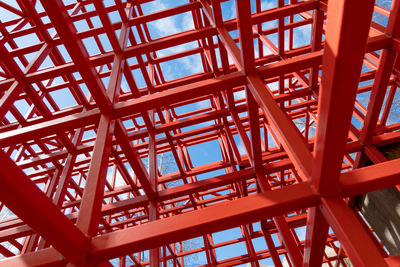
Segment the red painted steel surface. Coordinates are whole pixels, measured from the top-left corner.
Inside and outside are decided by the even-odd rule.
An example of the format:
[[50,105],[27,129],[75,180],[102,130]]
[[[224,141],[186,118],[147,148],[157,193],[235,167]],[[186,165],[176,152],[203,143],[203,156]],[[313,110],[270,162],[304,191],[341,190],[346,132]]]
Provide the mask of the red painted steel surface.
[[[122,0],[106,1],[17,0],[13,5],[0,1],[0,209],[0,266],[183,266],[187,265],[224,266],[272,264],[276,266],[319,266],[323,263],[347,266],[350,260],[355,266],[398,266],[399,258],[388,256],[352,203],[357,195],[397,185],[400,174],[400,160],[387,161],[376,147],[400,141],[399,89],[400,85],[400,1],[345,0],[329,1],[194,0],[180,1]],[[240,237],[225,231],[224,241],[218,240],[216,232],[235,228]],[[177,17],[184,23],[178,32],[168,29]],[[227,253],[234,244],[244,247],[236,253]],[[367,157],[377,164],[364,168]],[[161,37],[154,23],[164,26]],[[227,7],[231,7],[232,18],[226,19]]]

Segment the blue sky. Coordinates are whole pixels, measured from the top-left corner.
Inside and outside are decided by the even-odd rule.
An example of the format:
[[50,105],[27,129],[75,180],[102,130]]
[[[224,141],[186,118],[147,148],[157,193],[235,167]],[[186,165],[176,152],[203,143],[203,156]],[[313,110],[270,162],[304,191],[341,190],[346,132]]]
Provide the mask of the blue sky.
[[[186,13],[147,23],[153,40],[154,39],[189,30],[194,29],[193,19],[190,11]],[[170,80],[203,71],[200,55],[196,54],[191,56],[160,64],[166,79]],[[194,167],[222,160],[218,141],[214,140],[200,145],[195,145],[188,148]],[[142,5],[144,14],[151,13],[187,3],[189,1],[177,0],[158,0]],[[78,104],[67,89],[63,89],[50,93],[60,108],[63,108]],[[218,260],[224,259],[247,253],[243,242],[231,246],[217,249]],[[307,25],[295,30],[294,47],[310,44],[310,36],[311,26]],[[199,47],[197,42],[190,42],[182,45],[158,51],[156,56],[161,57]],[[218,243],[235,238],[241,237],[240,228],[236,228],[213,234],[214,242]],[[222,2],[223,17],[225,20],[236,17],[236,13],[233,0]],[[196,109],[211,107],[209,99],[200,102],[175,109],[180,114]],[[93,38],[87,38],[83,41],[90,55],[100,54],[100,50]],[[34,35],[16,39],[17,44],[22,47],[39,43],[39,39]],[[2,21],[7,21],[18,17],[4,9],[0,9]],[[258,238],[253,241],[256,251],[266,249],[264,238]],[[139,70],[133,70],[135,80],[139,87],[145,86],[144,80]],[[223,174],[224,169],[196,176],[199,180]],[[23,99],[14,103],[24,114],[29,108],[28,104]],[[276,7],[276,1],[262,0],[262,10]],[[100,35],[100,39],[106,52],[112,49],[105,35]],[[87,23],[83,21],[75,22],[75,27],[80,31],[88,29]],[[263,23],[263,30],[278,26],[277,20]],[[382,25],[386,24],[385,18],[375,13],[374,20]],[[304,240],[305,229],[300,228],[295,230],[300,240]],[[365,105],[369,97],[368,93],[358,97],[359,101]],[[245,150],[236,134],[235,139],[239,147],[239,151],[244,154]],[[58,46],[65,59],[71,60],[63,46]],[[53,65],[49,58],[42,64],[41,69],[49,67]],[[119,15],[115,12],[109,17],[114,22],[120,21]],[[244,90],[234,94],[236,99],[245,97]],[[268,36],[277,47],[277,34]],[[390,1],[382,1],[381,5],[390,9]],[[288,48],[288,31],[285,31],[285,47]],[[16,2],[12,0],[7,0],[4,2],[17,7]],[[95,17],[92,22],[96,25],[101,26],[101,22]],[[11,114],[7,112],[7,118],[11,121],[15,120]],[[123,81],[122,86],[123,90],[128,90],[128,85]],[[393,122],[396,118],[392,113],[389,117],[389,121]],[[260,261],[265,264],[272,264],[271,259]],[[28,62],[34,57],[35,53],[27,55]],[[199,264],[205,264],[204,258],[199,257]],[[264,55],[271,53],[264,45]],[[237,37],[237,31],[231,31],[232,37]],[[136,39],[139,40],[137,30],[133,29]],[[131,58],[129,64],[136,63],[136,58]],[[277,89],[277,84],[270,84],[271,89]],[[355,127],[361,127],[360,123],[354,120]],[[190,130],[200,126],[187,127],[184,131]],[[218,66],[222,65],[217,51]],[[295,21],[302,19],[299,15],[295,15]],[[37,9],[43,11],[38,0]],[[57,78],[54,83],[62,83],[61,79]],[[255,229],[259,229],[259,223],[254,224]],[[85,135],[88,137],[93,136],[95,132]],[[207,122],[202,125],[210,125],[214,122]],[[86,94],[89,90],[82,85]],[[395,99],[400,99],[398,91]],[[258,49],[254,49],[258,58]],[[274,234],[274,241],[279,242]],[[67,4],[74,1],[63,1]],[[106,86],[108,79],[103,80]],[[106,5],[113,1],[105,1]],[[73,75],[79,77],[78,72]],[[120,31],[116,31],[117,37]],[[177,171],[173,167],[171,171]],[[254,11],[254,1],[252,1]],[[23,65],[19,64],[23,70]]]

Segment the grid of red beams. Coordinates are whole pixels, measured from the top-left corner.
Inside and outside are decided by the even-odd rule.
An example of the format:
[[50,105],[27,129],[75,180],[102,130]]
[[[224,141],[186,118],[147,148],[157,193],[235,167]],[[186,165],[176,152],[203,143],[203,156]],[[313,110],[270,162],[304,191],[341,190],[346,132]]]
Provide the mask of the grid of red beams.
[[[346,264],[347,256],[355,266],[398,266],[399,259],[388,256],[349,200],[360,194],[396,185],[400,174],[399,160],[387,161],[376,147],[400,141],[399,123],[389,123],[388,119],[399,83],[400,19],[400,0],[394,0],[390,10],[370,0],[305,1],[278,0],[274,8],[263,10],[260,0],[235,0],[237,18],[223,20],[220,0],[189,0],[183,5],[147,14],[141,8],[151,0],[116,0],[106,6],[102,1],[91,0],[83,1],[40,0],[41,8],[36,0],[17,0],[19,9],[0,0],[0,8],[12,13],[16,18],[1,22],[0,117],[1,170],[0,175],[0,209],[9,209],[17,216],[0,221],[0,252],[6,259],[0,261],[1,266],[66,265],[111,265],[109,260],[118,259],[119,265],[164,266],[169,262],[175,266],[184,266],[186,255],[203,252],[208,266],[232,266],[247,263],[257,267],[261,259],[271,258],[275,266],[281,266],[282,255],[294,266],[319,266],[322,262]],[[148,26],[151,22],[189,12],[195,29],[154,39]],[[193,55],[200,57],[203,71],[171,80],[164,78],[163,64]],[[219,144],[222,160],[195,167],[189,155],[190,147],[213,141]],[[238,242],[245,243],[247,254],[221,260],[216,250]],[[212,233],[240,226],[242,237],[221,243],[214,243]],[[51,93],[67,89],[77,103],[73,106],[61,108]],[[171,173],[160,173],[158,156],[169,152],[177,170]],[[295,47],[296,30],[310,24],[311,38],[306,46]],[[164,56],[157,56],[158,51],[194,41],[198,47]],[[199,247],[183,249],[181,241],[201,236],[203,243]],[[90,54],[84,40],[91,37],[101,54]],[[17,38],[35,34],[37,41],[20,46]],[[253,239],[264,237],[267,245],[263,250],[255,250]],[[386,26],[371,21],[374,13],[389,19]],[[306,239],[302,241],[293,229],[307,226]],[[360,168],[367,155],[376,165]],[[368,104],[361,103],[358,96],[370,92]],[[145,86],[138,88],[136,71],[144,79]],[[88,29],[78,31],[73,24],[85,22]],[[325,246],[331,246],[337,257],[325,254]],[[193,110],[181,113],[177,110],[190,104]],[[26,103],[30,108],[22,111],[17,101]],[[51,67],[40,68],[46,59],[51,60]],[[277,21],[277,27],[267,28],[268,21]],[[143,258],[141,252],[149,249],[149,258]],[[117,14],[118,21],[111,21],[110,13]],[[209,179],[197,179],[199,175],[208,173]],[[101,26],[92,24],[94,17],[100,21]],[[211,175],[215,170],[224,171],[222,175]],[[104,38],[108,40],[110,49],[104,48]],[[192,104],[206,101],[207,107]],[[279,239],[279,246],[272,240],[273,235]],[[239,150],[239,138],[245,152]],[[119,178],[125,185],[115,183]],[[253,227],[260,223],[260,231]]]

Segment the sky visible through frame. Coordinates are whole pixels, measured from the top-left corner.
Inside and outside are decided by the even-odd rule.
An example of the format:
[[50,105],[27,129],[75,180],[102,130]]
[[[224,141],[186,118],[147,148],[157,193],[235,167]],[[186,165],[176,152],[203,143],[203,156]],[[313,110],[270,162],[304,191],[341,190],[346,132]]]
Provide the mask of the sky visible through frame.
[[[194,28],[191,12],[166,18],[148,23],[150,34],[153,39],[192,29]],[[166,80],[169,80],[204,71],[203,70],[199,53],[191,56],[160,64]],[[206,143],[192,146],[188,148],[193,164],[197,166],[222,160],[218,141],[211,141]],[[158,0],[142,5],[144,14],[151,13],[187,3],[189,1],[177,0]],[[233,245],[216,249],[217,261],[243,254],[247,254],[244,241]],[[60,108],[72,106],[77,104],[68,90],[60,90],[50,93]],[[311,25],[306,25],[294,31],[294,47],[310,44]],[[213,234],[214,242],[217,243],[241,237],[240,227]],[[192,42],[157,52],[157,56],[164,56],[197,47],[197,42]],[[236,17],[234,0],[221,3],[224,20]],[[210,107],[210,101],[206,100],[179,108],[175,111],[180,114],[196,109]],[[101,53],[93,38],[84,39],[84,44],[90,55]],[[17,40],[18,47],[22,47],[40,42],[34,35],[22,37]],[[266,245],[263,238],[252,239],[256,251],[265,249]],[[137,85],[141,87],[145,86],[144,80],[139,70],[132,71]],[[277,6],[276,0],[262,0],[262,10],[273,8]],[[1,21],[7,21],[16,17],[16,16],[0,8],[0,17]],[[224,169],[197,176],[199,180],[218,175],[224,174]],[[23,113],[29,109],[28,104],[21,99],[15,105]],[[359,101],[366,107],[369,97],[369,91],[357,97]],[[388,23],[385,18],[379,14],[374,14],[374,20],[384,26]],[[106,37],[101,35],[100,39],[106,51],[112,50]],[[197,264],[206,264],[205,254],[203,253],[189,261],[198,260]],[[78,31],[84,30],[88,28],[87,24],[82,21],[74,24]],[[391,1],[379,0],[378,4],[390,10]],[[304,240],[305,227],[296,229],[300,240]],[[277,20],[262,24],[266,28],[277,27]],[[242,155],[246,153],[237,135],[235,139]],[[63,47],[59,46],[62,55],[70,62],[70,57]],[[119,15],[115,13],[110,15],[111,22],[120,21]],[[40,68],[52,66],[51,61],[47,58]],[[277,34],[268,36],[273,43],[277,46]],[[357,128],[361,128],[361,124],[355,117],[352,122]],[[3,1],[17,8],[19,7],[14,0]],[[235,94],[236,99],[245,97],[244,91]],[[392,111],[388,121],[398,120]],[[259,261],[268,265],[272,265],[272,261],[268,259]],[[285,48],[288,49],[288,31],[285,35]],[[127,84],[123,80],[122,87],[124,91],[129,90]],[[272,53],[264,45],[264,56]],[[9,112],[6,117],[11,121],[16,120]],[[98,18],[93,20],[94,25],[102,25]],[[255,42],[255,48],[256,58],[259,57],[257,47],[259,43]],[[254,223],[254,230],[260,230],[259,223]],[[199,127],[197,125],[183,129],[187,131]],[[136,63],[136,59],[132,58],[127,61],[131,64]],[[231,31],[232,37],[237,37],[237,31]],[[34,53],[27,56],[28,62],[33,58]],[[39,11],[43,10],[38,0],[37,7]],[[202,123],[202,127],[213,123],[213,122]],[[220,66],[220,59],[217,50],[217,61]],[[277,238],[273,235],[274,242],[279,245]],[[362,72],[370,71],[365,65]],[[299,15],[295,15],[295,21],[301,19]],[[254,1],[252,1],[252,11],[255,11]],[[134,31],[135,37],[139,40],[136,29]],[[65,5],[76,1],[64,1]],[[107,7],[107,3],[112,4],[112,1],[104,1]],[[108,77],[103,84],[108,85]],[[399,92],[394,99],[399,100]],[[202,242],[201,238],[194,242]],[[270,86],[273,90],[277,85]],[[248,115],[242,112],[241,116]],[[84,138],[90,137],[89,133]],[[116,31],[117,37],[120,31]],[[289,22],[286,17],[285,23]]]

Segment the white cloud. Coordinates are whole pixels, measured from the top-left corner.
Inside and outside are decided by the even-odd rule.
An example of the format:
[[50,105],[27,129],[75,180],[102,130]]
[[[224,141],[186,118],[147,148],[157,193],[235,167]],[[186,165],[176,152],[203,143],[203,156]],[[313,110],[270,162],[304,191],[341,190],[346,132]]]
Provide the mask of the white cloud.
[[245,90],[241,90],[241,91],[234,92],[234,99],[236,100],[244,98],[246,98],[246,95]]
[[262,11],[270,9],[277,7],[276,2],[277,1],[262,1],[261,4],[261,10],[264,10]]
[[166,1],[156,0],[152,2],[151,1],[150,10],[153,14],[155,12],[164,10],[168,8],[168,7],[165,2]]
[[[235,1],[232,1],[231,10],[231,17],[233,18],[237,16],[236,13],[236,5]],[[224,12],[223,8],[222,11],[223,12]]]
[[[148,23],[153,27],[154,27],[158,34],[162,36],[163,36],[169,35],[177,33],[181,31],[181,28],[178,26],[174,17],[167,17]],[[168,9],[169,7],[166,3],[159,0],[158,0],[151,2],[150,8],[150,12],[153,13],[163,10]]]
[[196,105],[199,109],[208,108],[210,107],[210,101],[208,100],[202,100],[204,101],[196,102]]
[[[189,30],[194,29],[194,25],[191,11],[187,12],[182,15],[163,18],[149,24],[155,33],[155,37],[166,36]],[[173,64],[169,64],[168,62],[163,63],[163,69],[166,79],[169,80],[178,76],[182,76],[203,71],[203,67],[200,56],[197,54],[191,56],[182,58],[175,60]],[[190,42],[158,51],[157,56],[161,57],[185,51],[192,49],[197,47],[196,42]],[[151,3],[150,10],[151,12],[155,12],[166,9],[171,7],[164,2],[158,0]],[[179,69],[175,66],[179,64]]]
[[152,27],[153,25],[161,36],[171,35],[172,34],[178,33],[182,30],[176,25],[176,20],[172,17],[167,17],[154,21],[152,25]]
[[293,37],[294,43],[294,47],[297,47],[308,44],[310,43],[311,35],[311,25],[309,24],[296,28],[294,31],[294,39]]
[[203,71],[203,67],[199,53],[191,56],[182,58],[177,61],[182,64],[185,70],[186,70],[192,74],[201,72]]
[[279,83],[277,82],[272,82],[274,83],[269,83],[268,86],[269,87],[271,91],[278,90],[279,88]]
[[194,23],[193,19],[192,14],[191,12],[187,12],[183,14],[182,25],[182,26],[184,29],[185,30],[189,30],[194,29]]
[[[191,12],[187,12],[182,15],[168,17],[149,23],[149,27],[151,28],[155,38],[162,37],[194,29],[194,24]],[[202,72],[203,68],[200,56],[198,54],[178,59],[172,63],[166,62],[162,64],[165,77],[168,80],[178,77],[194,73]],[[197,42],[190,42],[158,51],[157,56],[162,57],[169,55],[189,50],[197,47]],[[151,13],[170,8],[166,2],[158,0],[151,3],[150,8]]]
[[239,153],[242,155],[247,154],[246,149],[245,149],[243,144],[242,143],[241,141],[238,146]]
[[[304,25],[306,26],[299,27],[294,30],[293,43],[293,47],[297,47],[308,44],[310,43],[311,29],[311,25]],[[276,1],[265,0],[261,2],[261,7],[263,11],[277,7],[276,2]],[[274,21],[270,21],[263,23],[263,29],[269,29],[273,28],[278,27],[278,20],[272,20]],[[267,38],[276,46],[278,46],[278,38],[277,34],[272,34],[274,35],[268,35]],[[285,49],[289,49],[289,38],[287,30],[284,37],[285,41]],[[263,47],[268,49],[266,46]]]

